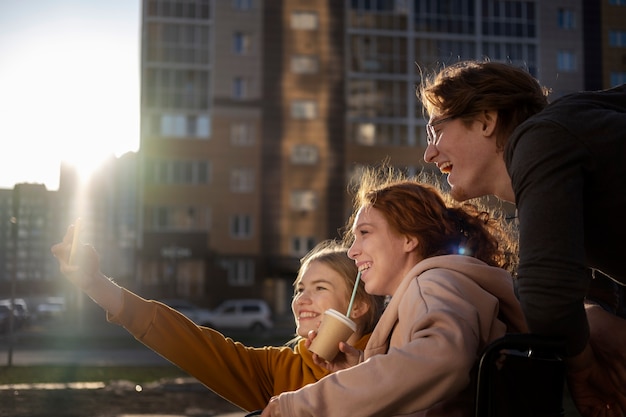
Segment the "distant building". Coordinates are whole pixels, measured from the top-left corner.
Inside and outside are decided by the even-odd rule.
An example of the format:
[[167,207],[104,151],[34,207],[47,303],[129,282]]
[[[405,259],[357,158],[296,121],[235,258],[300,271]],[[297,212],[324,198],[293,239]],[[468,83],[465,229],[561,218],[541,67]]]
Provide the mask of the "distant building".
[[140,160],[139,276],[144,289],[174,295],[203,299],[209,304],[237,296],[259,296],[268,299],[277,311],[286,311],[300,257],[321,240],[338,237],[351,208],[346,186],[364,167],[386,159],[410,173],[433,169],[421,163],[426,140],[421,107],[414,92],[423,74],[458,60],[487,57],[523,66],[553,90],[553,98],[585,87],[585,30],[596,29],[583,18],[583,0],[563,0],[556,2],[481,0],[462,2],[430,0],[315,2],[297,0],[193,1],[144,0],[142,23],[142,126]]
[[410,173],[434,169],[421,163],[426,143],[425,119],[415,92],[423,74],[462,59],[487,58],[523,66],[553,90],[552,99],[576,90],[606,88],[626,81],[625,0],[587,0],[533,1],[477,0],[461,2],[422,0],[312,2],[303,0],[219,0],[146,0],[142,1],[141,103],[141,150],[110,161],[83,187],[71,167],[62,166],[59,190],[54,193],[37,184],[21,184],[16,244],[12,236],[14,190],[0,190],[0,261],[0,289],[15,276],[24,282],[50,282],[58,276],[58,267],[48,251],[78,215],[85,218],[84,240],[99,248],[104,272],[147,297],[190,298],[209,307],[228,297],[261,297],[270,302],[276,314],[287,312],[299,259],[319,241],[338,237],[351,210],[347,186],[365,167],[386,160]]
[[3,220],[0,224],[0,284],[0,298],[8,296],[11,292],[11,287],[14,283],[16,292],[20,293],[33,292],[46,292],[50,290],[50,278],[53,273],[54,263],[50,251],[52,244],[50,233],[51,216],[50,201],[53,195],[43,184],[31,184],[25,183],[16,185],[13,190],[0,190],[0,216]]
[[626,83],[626,0],[583,0],[583,13],[581,17],[584,35],[584,56],[585,90],[597,90],[611,87]]
[[83,221],[81,241],[95,245],[99,253],[103,271],[125,285],[133,288],[135,280],[135,269],[137,202],[137,166],[135,153],[129,153],[119,158],[111,158],[87,183],[82,184],[74,167],[62,163],[58,191],[47,190],[44,184],[17,183],[13,190],[0,190],[0,251],[0,298],[8,296],[14,283],[16,292],[19,296],[35,296],[66,295],[75,293],[60,275],[58,262],[50,252],[51,246],[62,239],[68,227],[80,216]]

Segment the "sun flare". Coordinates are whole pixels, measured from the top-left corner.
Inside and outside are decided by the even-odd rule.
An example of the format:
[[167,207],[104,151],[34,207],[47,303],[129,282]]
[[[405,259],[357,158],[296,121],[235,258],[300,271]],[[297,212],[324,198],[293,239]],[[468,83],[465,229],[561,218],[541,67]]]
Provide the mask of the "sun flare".
[[50,190],[58,187],[61,160],[73,166],[83,182],[110,157],[137,150],[139,141],[139,77],[137,45],[120,36],[96,30],[84,33],[56,31],[48,33],[45,38],[32,36],[21,39],[19,47],[11,48],[5,62],[0,87],[3,92],[0,101],[0,114],[8,115],[0,128],[0,136],[7,147],[0,155],[0,180],[3,186],[10,182],[43,182]]

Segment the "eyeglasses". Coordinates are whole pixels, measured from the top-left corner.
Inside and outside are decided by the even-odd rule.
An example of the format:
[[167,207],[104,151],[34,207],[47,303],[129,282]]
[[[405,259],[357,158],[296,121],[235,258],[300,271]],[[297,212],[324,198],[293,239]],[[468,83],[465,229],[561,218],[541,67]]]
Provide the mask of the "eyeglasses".
[[440,124],[452,120],[458,116],[450,116],[435,121],[431,123],[426,124],[427,138],[427,145],[437,145],[440,139],[440,135],[439,138],[435,130],[435,126]]

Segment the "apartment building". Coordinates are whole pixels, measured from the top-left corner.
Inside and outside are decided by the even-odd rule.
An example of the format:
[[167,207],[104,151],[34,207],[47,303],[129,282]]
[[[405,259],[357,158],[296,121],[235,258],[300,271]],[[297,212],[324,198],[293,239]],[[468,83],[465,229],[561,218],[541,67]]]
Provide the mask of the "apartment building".
[[184,1],[149,0],[143,2],[141,123],[139,211],[138,272],[142,293],[155,296],[203,298],[216,303],[229,289],[243,297],[259,293],[260,218],[260,186],[261,52],[261,9],[242,2]]
[[278,312],[286,311],[300,257],[321,240],[338,237],[350,211],[351,201],[346,189],[364,166],[386,161],[411,173],[432,169],[421,162],[426,143],[424,114],[414,92],[424,74],[462,59],[486,58],[524,66],[553,90],[554,97],[583,88],[585,69],[583,28],[587,28],[582,0],[561,0],[557,2],[490,0],[454,1],[422,0],[315,2],[304,0],[144,0],[142,27],[142,126],[140,155],[138,278],[143,291],[201,299],[211,305],[224,298],[251,296],[267,298]]
[[[423,74],[461,59],[487,57],[524,66],[553,90],[553,98],[580,89],[605,88],[625,82],[625,0],[561,0],[553,2],[494,0],[449,1],[421,0],[314,2],[307,0],[144,0],[142,13],[141,100],[141,150],[114,161],[93,178],[89,192],[84,190],[69,167],[62,168],[59,192],[51,192],[35,184],[20,184],[19,248],[15,246],[10,221],[0,224],[0,285],[7,289],[15,274],[19,282],[49,282],[58,278],[58,268],[48,249],[79,214],[90,218],[84,238],[98,247],[106,273],[147,297],[188,297],[210,306],[228,297],[261,297],[269,300],[277,313],[287,312],[299,259],[320,240],[338,237],[351,209],[347,186],[365,166],[379,163],[384,159],[410,173],[433,169],[421,163],[425,145],[424,116],[414,92]],[[14,190],[0,190],[0,213],[5,219],[13,217]]]
[[49,283],[47,282],[51,271],[53,259],[50,255],[50,234],[48,228],[50,224],[50,200],[54,195],[42,184],[17,184],[13,190],[0,190],[0,217],[5,220],[0,225],[0,288],[0,294],[11,294],[11,286],[17,293],[22,293],[29,289],[36,291],[46,291]]

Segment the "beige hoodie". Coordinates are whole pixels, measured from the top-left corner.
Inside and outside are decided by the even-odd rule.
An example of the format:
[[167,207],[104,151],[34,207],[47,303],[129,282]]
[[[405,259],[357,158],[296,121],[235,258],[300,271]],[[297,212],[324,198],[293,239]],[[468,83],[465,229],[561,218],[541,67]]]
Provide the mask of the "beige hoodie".
[[515,297],[512,277],[504,270],[490,266],[474,258],[460,255],[445,255],[426,259],[415,266],[403,280],[378,323],[365,349],[363,362],[349,369],[337,372],[299,390],[281,394],[279,403],[282,417],[323,416],[327,417],[406,416],[470,416],[474,414],[472,381],[474,368],[481,352],[487,344],[509,332],[526,332],[527,328],[519,303]]

